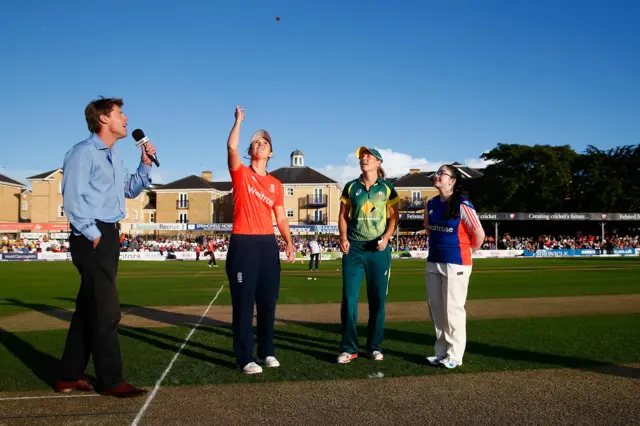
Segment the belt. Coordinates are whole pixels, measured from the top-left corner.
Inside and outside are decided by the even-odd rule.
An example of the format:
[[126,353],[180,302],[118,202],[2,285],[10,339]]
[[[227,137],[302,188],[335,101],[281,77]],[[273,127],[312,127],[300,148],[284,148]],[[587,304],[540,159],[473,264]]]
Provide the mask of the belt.
[[116,229],[116,230],[120,230],[121,228],[120,223],[118,222],[113,223],[105,222],[98,220],[96,220],[96,225],[101,225],[107,227],[112,227]]

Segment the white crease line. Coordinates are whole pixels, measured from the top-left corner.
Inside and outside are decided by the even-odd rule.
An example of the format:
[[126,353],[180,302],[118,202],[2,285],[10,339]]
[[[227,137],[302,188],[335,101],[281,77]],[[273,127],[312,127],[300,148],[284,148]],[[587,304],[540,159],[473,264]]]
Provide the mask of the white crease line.
[[197,323],[192,329],[167,367],[157,382],[152,392],[147,399],[145,403],[134,420],[131,426],[136,426],[139,422],[152,401],[155,397],[163,381],[171,369],[173,365],[178,358],[182,350],[204,318],[222,290],[225,285],[222,285]]
[[70,398],[93,397],[98,397],[102,395],[96,394],[87,394],[85,395],[45,395],[41,396],[21,397],[5,397],[7,398],[0,397],[0,401],[19,400],[42,399],[65,398]]

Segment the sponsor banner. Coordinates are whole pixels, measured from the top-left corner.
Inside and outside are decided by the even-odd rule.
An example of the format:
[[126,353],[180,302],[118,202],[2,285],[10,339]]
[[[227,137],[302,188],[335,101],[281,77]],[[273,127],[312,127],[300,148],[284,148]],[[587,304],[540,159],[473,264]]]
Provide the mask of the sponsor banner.
[[411,258],[415,258],[426,259],[428,256],[428,250],[426,251],[421,251],[423,250],[419,251],[409,251]]
[[67,261],[71,260],[71,256],[69,252],[62,252],[58,253],[50,252],[42,252],[37,255],[38,260],[47,261]]
[[639,250],[635,248],[614,248],[613,251],[614,254],[627,255],[637,255],[640,250]]
[[158,252],[120,252],[120,260],[126,261],[129,260],[152,261],[163,261],[166,259]]
[[192,231],[228,231],[228,232],[232,231],[233,223],[210,223],[206,224],[187,224],[187,230]]
[[315,231],[321,234],[338,234],[339,230],[337,225],[316,225],[315,227]]
[[524,256],[535,257],[567,257],[590,256],[615,256],[638,255],[638,249],[632,248],[614,248],[612,254],[609,254],[606,249],[568,249],[546,250],[524,251]]
[[524,255],[524,250],[479,250],[472,254],[472,258],[508,258],[519,257]]
[[39,256],[35,253],[3,253],[1,259],[4,261],[37,261]]
[[400,213],[399,215],[399,219],[402,220],[417,220],[424,221],[424,213]]
[[62,223],[0,223],[0,231],[69,231],[69,226],[67,222]]
[[[310,233],[333,234],[339,234],[338,225],[289,225],[291,233],[296,234]],[[188,224],[186,230],[191,231],[208,231],[231,232],[233,227],[233,223],[197,223],[193,224]],[[273,228],[275,234],[279,235],[279,228],[274,223]]]
[[51,233],[50,236],[51,239],[58,239],[65,240],[69,238],[70,233]]
[[131,230],[138,230],[167,231],[187,231],[187,223],[131,223]]
[[37,240],[42,239],[49,234],[45,233],[47,232],[21,232],[20,234],[20,238],[23,239],[30,239]]
[[[640,221],[640,213],[585,213],[581,212],[565,213],[508,213],[504,212],[496,213],[479,212],[478,214],[480,221],[575,221]],[[400,213],[400,220],[424,220],[424,213]]]

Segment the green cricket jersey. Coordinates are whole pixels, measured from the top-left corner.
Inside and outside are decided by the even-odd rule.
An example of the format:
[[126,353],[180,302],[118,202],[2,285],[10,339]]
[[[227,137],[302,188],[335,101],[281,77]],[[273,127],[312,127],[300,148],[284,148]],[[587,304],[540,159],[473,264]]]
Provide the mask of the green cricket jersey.
[[348,221],[347,238],[352,241],[370,241],[375,239],[382,235],[386,231],[388,215],[387,214],[387,206],[392,206],[396,204],[400,201],[393,184],[379,177],[368,192],[361,176],[358,178],[347,183],[342,193],[341,201],[350,207],[350,217]]

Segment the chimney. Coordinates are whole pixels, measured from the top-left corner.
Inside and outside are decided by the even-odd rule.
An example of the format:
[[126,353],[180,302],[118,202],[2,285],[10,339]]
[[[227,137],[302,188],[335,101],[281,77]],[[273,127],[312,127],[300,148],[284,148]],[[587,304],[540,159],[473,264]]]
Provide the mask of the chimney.
[[206,180],[210,182],[212,182],[212,172],[210,171],[204,171],[201,173],[201,177]]
[[416,174],[420,173],[420,169],[419,169],[414,168],[410,169],[410,174]]

